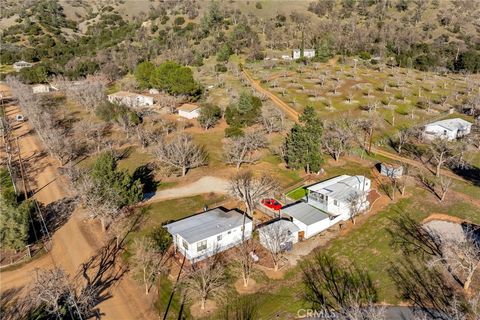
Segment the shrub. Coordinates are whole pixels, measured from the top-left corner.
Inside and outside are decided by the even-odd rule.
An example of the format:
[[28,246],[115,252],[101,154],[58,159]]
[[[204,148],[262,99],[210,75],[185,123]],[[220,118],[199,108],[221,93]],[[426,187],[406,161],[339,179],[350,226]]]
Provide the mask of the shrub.
[[244,134],[243,130],[239,127],[234,126],[230,126],[225,129],[225,137],[230,138],[235,137],[239,137],[244,135]]
[[185,19],[181,16],[177,17],[174,20],[174,25],[175,25],[179,26],[184,24],[185,23]]
[[262,9],[262,4],[260,2],[256,2],[255,8],[256,7],[258,9]]
[[361,51],[359,54],[359,57],[364,60],[368,60],[371,59],[371,55],[370,53],[365,51]]
[[222,73],[226,72],[227,71],[227,67],[223,64],[216,64],[215,67],[215,72]]
[[255,123],[256,123],[261,114],[261,109],[262,103],[260,99],[247,92],[242,92],[237,102],[228,106],[226,109],[225,115],[227,123],[231,126],[241,127],[253,125]]

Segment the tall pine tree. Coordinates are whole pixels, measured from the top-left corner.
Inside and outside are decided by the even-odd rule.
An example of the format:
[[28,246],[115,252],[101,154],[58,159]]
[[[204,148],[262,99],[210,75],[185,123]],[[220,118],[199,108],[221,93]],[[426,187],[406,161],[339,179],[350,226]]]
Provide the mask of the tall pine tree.
[[304,168],[307,174],[319,171],[322,163],[323,163],[323,157],[321,149],[321,140],[323,132],[323,127],[318,115],[312,106],[307,106],[299,119],[302,124],[295,124],[286,138],[285,143],[285,161],[290,168],[295,169]]

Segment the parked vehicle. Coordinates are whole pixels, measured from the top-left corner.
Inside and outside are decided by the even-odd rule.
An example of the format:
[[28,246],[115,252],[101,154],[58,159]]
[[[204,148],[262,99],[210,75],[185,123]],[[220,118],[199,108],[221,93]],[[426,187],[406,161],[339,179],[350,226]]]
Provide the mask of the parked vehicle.
[[268,199],[264,199],[260,202],[264,205],[269,208],[277,211],[281,209],[283,206],[276,200],[272,198]]

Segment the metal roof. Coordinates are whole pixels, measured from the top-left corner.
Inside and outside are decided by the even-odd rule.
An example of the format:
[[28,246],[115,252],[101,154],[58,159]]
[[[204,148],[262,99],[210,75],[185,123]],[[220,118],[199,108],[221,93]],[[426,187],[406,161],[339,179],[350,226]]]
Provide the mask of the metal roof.
[[358,175],[356,176],[343,175],[327,180],[311,186],[306,189],[326,195],[334,199],[339,200],[348,200],[348,198],[354,194],[358,193],[362,193],[368,191],[370,187],[369,186],[366,190],[362,190],[367,178],[363,176]]
[[285,214],[300,221],[301,222],[307,225],[311,225],[325,219],[329,219],[329,216],[324,212],[319,209],[312,206],[303,202],[299,202],[288,206],[281,209],[282,214]]
[[447,119],[434,122],[427,124],[426,127],[433,126],[437,125],[450,131],[461,130],[463,130],[468,127],[472,125],[472,123],[460,118],[455,118],[451,119]]
[[281,219],[280,219],[262,226],[258,228],[259,232],[262,232],[262,229],[266,227],[270,227],[278,225],[280,229],[285,229],[289,230],[292,234],[297,232],[300,231],[300,228],[292,222],[287,220]]
[[[186,218],[169,224],[165,226],[172,235],[178,234],[184,239],[191,244],[208,238],[238,227],[242,226],[244,222],[244,215],[234,210],[226,212],[220,208],[216,208],[211,210],[195,215]],[[252,221],[247,215],[245,218],[245,224],[251,223]]]

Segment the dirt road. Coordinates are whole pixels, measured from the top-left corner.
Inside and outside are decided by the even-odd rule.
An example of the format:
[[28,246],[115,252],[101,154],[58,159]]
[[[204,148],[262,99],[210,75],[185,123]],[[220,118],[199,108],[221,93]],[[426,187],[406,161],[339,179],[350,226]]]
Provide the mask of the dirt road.
[[297,123],[299,122],[299,113],[294,109],[287,104],[276,96],[276,95],[269,91],[265,89],[255,80],[252,77],[246,70],[243,70],[243,73],[254,89],[262,94],[263,94],[269,98],[283,111],[294,121]]
[[228,192],[228,181],[222,178],[210,176],[205,176],[192,183],[182,186],[170,189],[163,190],[156,192],[154,196],[146,202],[153,202],[185,197],[208,193],[216,193],[223,194]]
[[[22,288],[33,280],[36,268],[50,268],[55,265],[61,267],[72,276],[76,274],[81,264],[89,259],[104,244],[103,236],[97,223],[89,222],[84,222],[79,211],[75,211],[69,221],[53,234],[53,246],[50,253],[15,270],[0,272],[0,292],[12,288]],[[15,124],[12,136],[17,137],[28,180],[30,190],[34,191],[34,198],[46,205],[68,196],[67,188],[57,172],[58,162],[47,155],[43,152],[43,147],[38,139],[29,126],[28,122]],[[127,274],[111,288],[112,297],[99,304],[98,308],[102,314],[102,319],[152,319],[156,318],[152,311],[145,295],[136,283]],[[15,106],[11,106],[6,109],[7,116],[12,119],[21,111]],[[0,90],[5,91],[9,89],[3,86]]]
[[[415,167],[420,168],[424,168],[427,166],[419,161],[403,157],[396,154],[391,153],[374,147],[371,147],[371,151],[377,154],[387,158],[405,163],[406,163]],[[441,174],[448,177],[468,183],[468,181],[461,177],[450,171],[445,169],[441,169]]]

